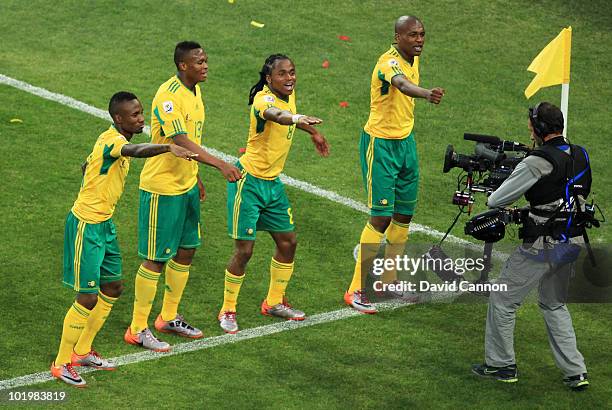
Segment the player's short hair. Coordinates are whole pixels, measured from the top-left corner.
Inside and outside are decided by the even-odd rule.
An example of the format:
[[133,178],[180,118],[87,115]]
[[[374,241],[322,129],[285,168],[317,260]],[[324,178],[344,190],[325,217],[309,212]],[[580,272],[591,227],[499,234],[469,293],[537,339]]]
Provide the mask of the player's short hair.
[[196,49],[200,49],[202,48],[200,44],[196,42],[192,41],[182,41],[177,44],[175,48],[174,55],[174,61],[178,70],[179,66],[179,63],[184,61],[185,56],[192,50]]
[[541,102],[537,107],[537,118],[548,126],[548,130],[552,133],[563,132],[564,128],[564,119],[562,111],[556,106],[548,102]]
[[124,102],[131,101],[137,99],[136,95],[130,92],[124,91],[119,91],[112,96],[109,102],[108,111],[114,121],[114,116],[117,114],[119,105]]

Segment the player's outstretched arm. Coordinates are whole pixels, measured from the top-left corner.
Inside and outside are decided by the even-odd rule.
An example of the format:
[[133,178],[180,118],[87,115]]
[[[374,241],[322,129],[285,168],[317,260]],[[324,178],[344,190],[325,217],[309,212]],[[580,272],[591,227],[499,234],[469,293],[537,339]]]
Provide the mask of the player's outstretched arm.
[[282,125],[291,125],[295,123],[296,127],[309,133],[317,151],[323,156],[329,156],[329,145],[325,138],[313,125],[317,125],[322,123],[321,118],[298,114],[292,114],[291,112],[274,107],[270,107],[264,111],[263,115],[265,119],[275,122]]
[[199,162],[217,168],[229,182],[235,182],[243,177],[238,168],[215,157],[204,150],[203,147],[195,143],[188,138],[186,134],[180,134],[173,137],[175,144],[189,150],[198,156],[193,158]]
[[321,156],[325,157],[329,156],[330,150],[329,144],[323,135],[316,128],[309,124],[302,123],[298,121],[296,127],[310,134],[313,143],[317,151]]
[[397,75],[392,78],[391,83],[404,94],[411,97],[418,98],[423,98],[432,103],[436,104],[440,103],[445,92],[443,88],[437,87],[433,88],[429,90],[418,86],[409,81],[404,75]]
[[197,154],[179,146],[168,144],[160,144],[143,143],[139,144],[126,144],[121,149],[121,155],[131,157],[144,158],[156,156],[165,153],[170,152],[177,157],[189,160],[196,158]]
[[322,123],[322,120],[318,118],[299,114],[293,114],[289,111],[284,110],[274,107],[270,107],[264,111],[263,116],[266,120],[272,121],[282,125],[304,124],[305,125],[316,125]]

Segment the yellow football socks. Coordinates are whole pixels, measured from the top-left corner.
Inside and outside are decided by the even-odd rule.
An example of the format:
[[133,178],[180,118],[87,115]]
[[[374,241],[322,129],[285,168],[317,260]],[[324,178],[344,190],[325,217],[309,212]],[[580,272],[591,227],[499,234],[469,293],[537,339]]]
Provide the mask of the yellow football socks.
[[178,311],[178,307],[189,276],[189,271],[190,265],[182,265],[171,259],[166,265],[165,276],[165,290],[161,314],[162,320],[167,321],[175,319]]
[[279,262],[272,258],[270,268],[270,284],[266,302],[269,306],[273,306],[282,303],[286,288],[293,272],[294,263],[285,263]]
[[148,327],[148,319],[156,293],[157,287],[157,283],[160,275],[161,274],[148,269],[141,265],[137,273],[135,283],[135,296],[132,322],[130,326],[131,328],[131,333],[135,335],[137,333]]
[[[407,241],[409,229],[409,225],[397,221],[392,219],[385,233],[388,245],[385,250],[385,258],[390,259],[395,258],[398,254],[403,253],[404,249],[402,247]],[[382,276],[383,283],[391,283],[397,280],[397,271],[393,269],[391,270],[385,270]]]
[[93,340],[104,324],[114,304],[118,298],[113,298],[103,294],[102,292],[99,292],[96,306],[92,309],[87,322],[74,348],[75,353],[82,355],[89,353],[92,349]]
[[220,314],[227,311],[236,312],[237,301],[240,289],[244,279],[244,275],[240,276],[235,275],[231,273],[227,270],[225,270],[224,293],[224,299]]
[[[364,247],[371,253],[377,251],[379,245],[384,235],[383,233],[379,232],[368,222],[362,232],[360,239],[360,246],[354,272],[353,278],[348,290],[350,294],[363,287],[361,267],[362,249]],[[369,249],[374,247],[377,249]]]
[[86,325],[91,312],[91,311],[87,309],[75,301],[68,311],[64,319],[62,335],[60,344],[58,354],[55,360],[55,365],[58,366],[72,362],[71,361],[71,357],[74,347],[82,333]]

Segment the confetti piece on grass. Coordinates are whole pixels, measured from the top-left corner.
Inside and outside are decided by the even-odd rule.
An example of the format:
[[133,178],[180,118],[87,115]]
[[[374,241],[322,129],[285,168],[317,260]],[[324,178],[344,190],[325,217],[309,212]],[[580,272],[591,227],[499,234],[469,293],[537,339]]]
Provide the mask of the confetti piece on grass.
[[343,41],[350,41],[350,37],[345,35],[339,35],[338,38]]
[[326,69],[329,68],[330,63],[329,62],[326,58],[322,63],[321,67]]
[[228,0],[229,5],[230,4],[234,4],[235,0]]
[[238,151],[241,155],[242,154],[246,152],[246,148],[242,147],[238,149]]
[[251,26],[258,28],[262,28],[266,25],[263,23],[261,23],[254,20],[252,20],[250,24],[251,24]]
[[18,118],[13,118],[8,121],[11,123],[23,123],[23,120]]
[[350,104],[346,101],[341,101],[339,104],[339,106],[343,108],[347,108],[349,105]]

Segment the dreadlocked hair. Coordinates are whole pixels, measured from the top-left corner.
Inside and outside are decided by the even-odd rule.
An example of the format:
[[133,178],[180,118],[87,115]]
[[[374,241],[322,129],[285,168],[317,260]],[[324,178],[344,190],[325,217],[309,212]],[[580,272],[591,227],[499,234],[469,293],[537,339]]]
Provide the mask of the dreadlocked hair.
[[252,105],[256,94],[263,89],[263,88],[267,83],[266,76],[271,74],[274,66],[277,61],[282,60],[290,60],[290,58],[285,55],[281,54],[274,54],[267,57],[267,58],[259,73],[260,77],[258,82],[250,89],[249,96],[249,100],[248,105]]

